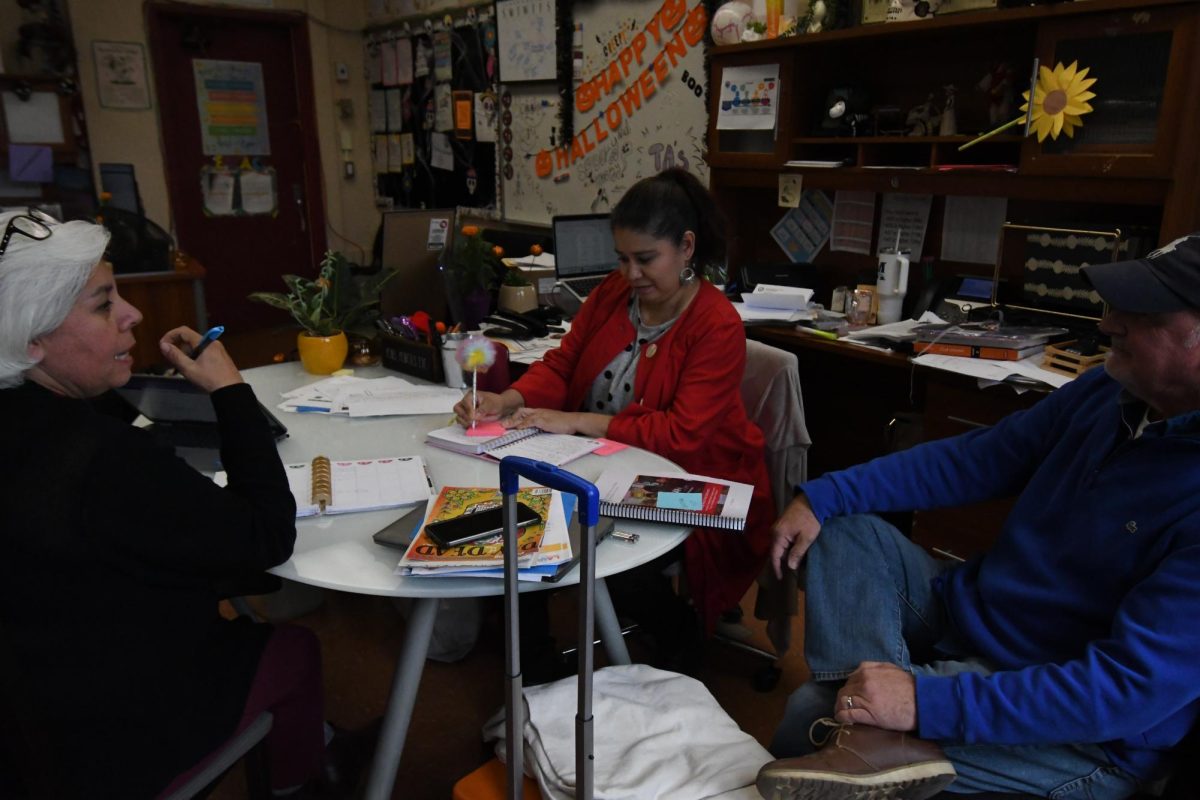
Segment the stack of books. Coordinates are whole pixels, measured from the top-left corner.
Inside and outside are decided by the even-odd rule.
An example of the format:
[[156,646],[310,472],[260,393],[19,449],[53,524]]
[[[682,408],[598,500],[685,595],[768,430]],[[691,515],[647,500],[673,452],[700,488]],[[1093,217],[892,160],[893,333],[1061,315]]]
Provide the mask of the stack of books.
[[[446,549],[438,547],[425,531],[425,526],[432,522],[454,518],[501,506],[502,496],[498,488],[472,487],[443,487],[396,569],[396,574],[429,577],[503,577],[503,533]],[[574,508],[575,497],[537,486],[519,490],[517,499],[535,511],[542,521],[519,530],[518,545],[519,578],[543,581],[543,576],[556,574],[559,566],[573,559],[567,520]]]
[[1070,334],[1066,328],[1045,326],[1014,326],[979,324],[932,324],[915,326],[912,330],[916,337],[913,347],[914,355],[930,354],[1013,361],[1040,354],[1049,341]]

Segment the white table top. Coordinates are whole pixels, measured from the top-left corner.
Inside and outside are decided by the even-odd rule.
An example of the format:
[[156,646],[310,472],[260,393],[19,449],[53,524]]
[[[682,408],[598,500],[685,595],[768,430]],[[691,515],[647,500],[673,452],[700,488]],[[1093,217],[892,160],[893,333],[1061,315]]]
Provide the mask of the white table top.
[[[275,408],[283,393],[320,379],[305,372],[298,362],[249,369],[242,373],[264,406],[272,410],[289,429],[289,436],[278,444],[283,463],[304,462],[319,454],[335,458],[370,458],[421,454],[428,466],[435,486],[498,486],[498,463],[423,445],[426,432],[448,425],[449,415],[397,416],[359,419],[316,413],[284,413]],[[498,579],[399,576],[393,573],[402,551],[374,544],[371,536],[410,510],[411,505],[389,510],[297,519],[297,541],[292,558],[270,571],[281,577],[320,587],[365,594],[413,597],[459,597],[503,594],[503,582]],[[691,530],[686,527],[619,519],[618,529],[641,535],[636,545],[608,538],[597,546],[596,575],[601,578],[635,567],[667,552],[683,541]],[[651,452],[631,447],[606,457],[589,455],[567,464],[568,470],[593,481],[610,465],[652,470],[677,470],[670,461]],[[578,584],[578,568],[556,583],[520,582],[521,592]],[[378,367],[355,370],[356,376],[370,378],[397,374]]]

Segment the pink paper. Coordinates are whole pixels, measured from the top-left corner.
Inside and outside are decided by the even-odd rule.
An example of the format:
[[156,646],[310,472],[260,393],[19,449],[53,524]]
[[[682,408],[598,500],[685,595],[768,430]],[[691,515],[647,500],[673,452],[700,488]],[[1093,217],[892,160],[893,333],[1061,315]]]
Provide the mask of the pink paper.
[[601,438],[602,446],[596,450],[592,451],[594,455],[605,456],[615,453],[627,448],[628,445],[603,438]]
[[474,428],[470,427],[466,428],[466,435],[477,437],[494,437],[504,435],[508,430],[501,424],[497,422],[477,424]]

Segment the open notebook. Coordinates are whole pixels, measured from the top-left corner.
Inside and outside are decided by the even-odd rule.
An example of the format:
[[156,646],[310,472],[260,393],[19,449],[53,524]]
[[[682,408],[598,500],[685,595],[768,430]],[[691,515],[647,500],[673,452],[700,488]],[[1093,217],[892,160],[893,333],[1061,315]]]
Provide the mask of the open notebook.
[[467,430],[456,424],[429,432],[425,440],[427,444],[461,453],[499,460],[506,456],[516,455],[561,466],[599,448],[604,444],[600,440],[570,435],[547,433],[535,428],[507,430],[494,423],[480,428],[485,435],[470,435]]
[[369,459],[333,460],[319,455],[310,462],[285,465],[289,486],[296,500],[298,517],[326,514],[340,514],[389,508],[428,500],[435,495],[422,459],[416,456]]

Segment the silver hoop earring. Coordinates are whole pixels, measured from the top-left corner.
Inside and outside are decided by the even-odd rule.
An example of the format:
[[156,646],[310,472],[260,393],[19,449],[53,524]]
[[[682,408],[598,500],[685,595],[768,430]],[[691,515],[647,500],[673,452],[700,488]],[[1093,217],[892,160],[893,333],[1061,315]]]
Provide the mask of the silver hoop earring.
[[689,284],[696,280],[697,275],[694,269],[689,264],[680,272],[679,279],[682,284]]

